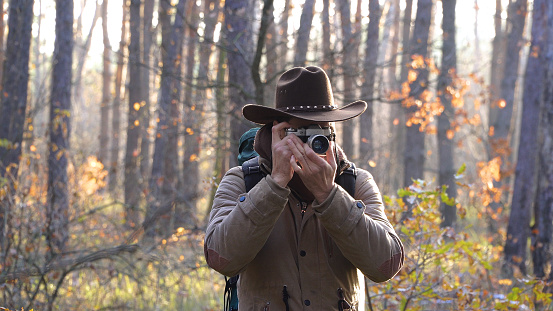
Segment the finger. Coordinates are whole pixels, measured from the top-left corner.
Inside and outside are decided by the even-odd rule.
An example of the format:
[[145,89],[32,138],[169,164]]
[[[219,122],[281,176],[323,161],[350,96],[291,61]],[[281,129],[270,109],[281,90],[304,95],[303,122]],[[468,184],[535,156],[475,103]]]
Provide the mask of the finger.
[[273,145],[281,141],[284,136],[282,132],[286,128],[291,126],[286,122],[282,122],[280,123],[274,120],[272,130],[271,128],[272,134],[272,141]]
[[287,141],[289,146],[289,148],[292,153],[300,164],[304,166],[306,158],[305,154],[305,150],[303,146],[303,143],[297,139],[292,138]]
[[335,152],[335,143],[334,141],[330,141],[329,147],[326,153],[326,160],[333,169],[335,170],[337,167]]
[[312,148],[310,148],[308,144],[304,144],[304,147],[306,158],[314,163],[319,166],[322,166],[326,164],[328,162],[324,159],[323,159],[321,155],[316,153]]
[[293,154],[290,159],[290,162],[291,166],[295,172],[299,173],[303,170],[302,169],[298,164],[296,159]]

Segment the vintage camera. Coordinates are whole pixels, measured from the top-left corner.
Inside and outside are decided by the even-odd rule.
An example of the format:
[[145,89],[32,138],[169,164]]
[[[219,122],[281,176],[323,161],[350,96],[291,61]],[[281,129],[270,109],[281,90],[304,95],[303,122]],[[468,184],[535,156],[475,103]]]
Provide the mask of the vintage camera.
[[293,134],[299,138],[311,148],[318,154],[325,154],[329,147],[329,141],[334,141],[335,137],[334,133],[330,127],[322,127],[318,125],[311,125],[309,126],[296,129],[294,128],[289,128],[285,129],[286,136]]

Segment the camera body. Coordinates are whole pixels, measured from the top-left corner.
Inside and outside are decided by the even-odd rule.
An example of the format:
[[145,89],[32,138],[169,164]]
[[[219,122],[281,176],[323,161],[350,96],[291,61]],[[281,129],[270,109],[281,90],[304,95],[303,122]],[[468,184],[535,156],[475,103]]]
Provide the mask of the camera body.
[[329,141],[334,141],[335,137],[334,133],[330,127],[322,127],[318,125],[309,125],[311,126],[294,129],[296,128],[289,128],[285,129],[285,136],[292,134],[296,135],[299,138],[311,148],[318,154],[325,154],[329,147]]

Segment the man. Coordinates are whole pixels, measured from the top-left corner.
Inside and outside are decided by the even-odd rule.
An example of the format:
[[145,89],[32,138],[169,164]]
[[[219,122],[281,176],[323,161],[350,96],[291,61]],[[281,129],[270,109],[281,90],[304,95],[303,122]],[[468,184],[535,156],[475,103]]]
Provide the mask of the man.
[[[245,119],[264,125],[257,133],[254,148],[260,156],[258,162],[265,176],[247,193],[241,166],[230,169],[223,178],[216,193],[207,229],[204,248],[206,260],[210,267],[227,276],[239,275],[238,292],[239,310],[364,310],[364,275],[376,282],[384,282],[393,277],[402,267],[404,258],[403,245],[385,215],[381,195],[371,175],[366,170],[358,169],[353,197],[337,183],[335,178],[351,165],[333,140],[334,134],[333,122],[348,120],[362,114],[366,108],[366,102],[358,101],[341,108],[335,106],[330,82],[325,72],[319,67],[297,67],[286,72],[280,77],[276,91],[276,108],[248,104],[242,109]],[[308,127],[327,135],[329,148],[322,155],[314,151],[315,145],[306,143],[295,134]]]

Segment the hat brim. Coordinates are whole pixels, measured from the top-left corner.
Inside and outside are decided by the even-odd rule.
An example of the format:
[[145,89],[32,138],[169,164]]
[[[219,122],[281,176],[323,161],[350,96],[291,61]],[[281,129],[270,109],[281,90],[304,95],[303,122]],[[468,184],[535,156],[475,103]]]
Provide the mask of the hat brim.
[[365,101],[359,100],[338,109],[326,111],[304,111],[286,112],[269,107],[252,104],[245,105],[242,110],[244,117],[248,120],[260,124],[267,124],[280,119],[288,119],[293,117],[304,120],[316,122],[336,122],[349,120],[362,114],[367,109],[367,104]]

